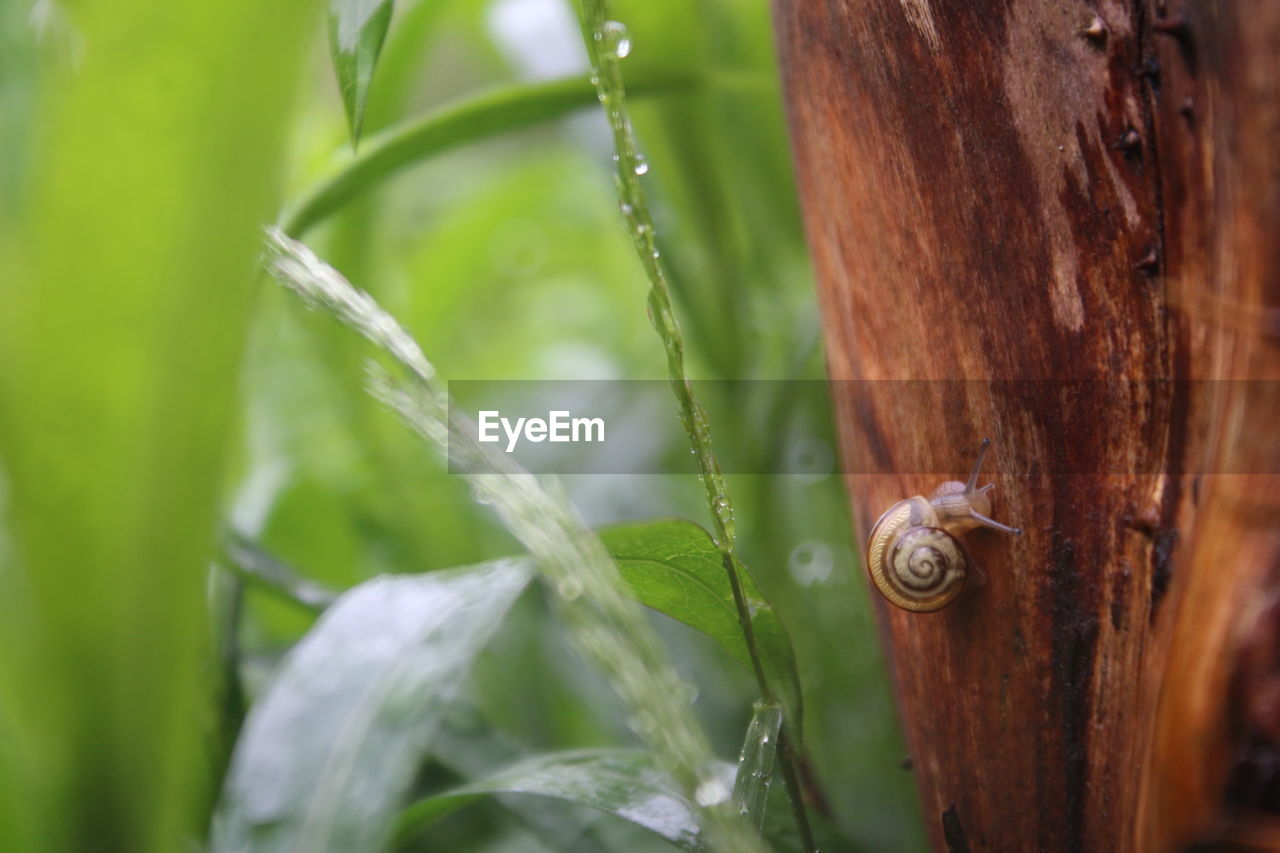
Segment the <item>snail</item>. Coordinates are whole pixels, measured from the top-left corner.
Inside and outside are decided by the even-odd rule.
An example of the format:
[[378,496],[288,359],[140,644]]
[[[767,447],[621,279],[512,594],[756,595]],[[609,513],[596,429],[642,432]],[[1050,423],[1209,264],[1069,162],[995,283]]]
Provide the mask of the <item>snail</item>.
[[988,493],[995,484],[977,487],[979,472],[990,441],[984,438],[976,461],[967,482],[947,481],[940,485],[929,498],[915,496],[898,502],[883,514],[872,528],[867,547],[867,568],[876,587],[892,604],[909,611],[928,612],[939,610],[956,598],[964,587],[968,557],[956,537],[979,525],[1020,536],[1022,529],[1001,524],[989,517],[991,509]]

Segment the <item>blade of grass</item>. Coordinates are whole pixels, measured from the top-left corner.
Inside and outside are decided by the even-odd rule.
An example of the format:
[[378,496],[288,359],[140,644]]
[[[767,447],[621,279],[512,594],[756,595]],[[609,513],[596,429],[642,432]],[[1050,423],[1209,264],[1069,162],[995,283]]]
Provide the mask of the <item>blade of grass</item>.
[[[279,224],[285,233],[298,239],[345,204],[403,168],[448,150],[566,115],[597,103],[595,89],[589,80],[582,76],[506,87],[452,103],[424,116],[390,128],[365,140],[361,150],[329,177],[324,179],[283,211]],[[634,83],[637,96],[672,94],[701,84],[698,76],[662,70]]]
[[[578,0],[585,40],[598,96],[612,132],[619,203],[638,257],[650,283],[648,302],[650,318],[665,348],[670,382],[676,398],[681,420],[690,439],[713,524],[713,534],[731,585],[735,604],[762,698],[767,702],[777,701],[763,666],[738,568],[742,564],[735,552],[735,533],[732,502],[713,449],[708,418],[692,389],[685,366],[683,337],[674,313],[670,289],[657,246],[652,219],[641,179],[648,171],[648,164],[639,153],[629,114],[620,62],[632,48],[624,25],[610,18],[608,0]],[[781,744],[784,777],[803,843],[807,851],[816,851],[794,763],[799,729],[794,721],[783,721],[789,736]]]
[[705,735],[684,699],[689,693],[638,605],[628,598],[617,570],[599,539],[587,528],[555,480],[540,480],[506,461],[488,454],[468,436],[475,430],[453,429],[448,392],[418,345],[367,293],[357,291],[336,271],[278,229],[268,231],[266,266],[273,277],[299,295],[309,306],[327,311],[390,356],[409,379],[399,381],[374,364],[368,390],[400,415],[408,426],[463,468],[478,499],[493,506],[507,528],[532,554],[558,610],[580,650],[602,670],[631,712],[631,725],[689,798],[700,805],[709,836],[718,851],[760,850],[759,841],[729,808],[730,793],[717,773]]
[[734,801],[758,832],[763,830],[769,791],[783,716],[781,707],[771,703],[757,702],[744,741],[734,782]]

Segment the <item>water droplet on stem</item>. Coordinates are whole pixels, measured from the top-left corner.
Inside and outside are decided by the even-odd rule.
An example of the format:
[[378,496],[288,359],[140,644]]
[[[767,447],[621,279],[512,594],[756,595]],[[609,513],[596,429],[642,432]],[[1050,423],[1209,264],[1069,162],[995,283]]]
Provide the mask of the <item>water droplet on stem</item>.
[[632,44],[629,33],[625,25],[617,21],[608,21],[603,26],[601,32],[596,34],[597,39],[602,41],[606,53],[613,58],[618,59],[626,58],[630,53]]

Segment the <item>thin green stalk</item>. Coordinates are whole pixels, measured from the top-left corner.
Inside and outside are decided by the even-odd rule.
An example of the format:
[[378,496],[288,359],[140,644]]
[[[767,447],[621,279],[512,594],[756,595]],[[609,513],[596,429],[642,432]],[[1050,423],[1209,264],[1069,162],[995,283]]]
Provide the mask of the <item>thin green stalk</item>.
[[244,581],[314,613],[324,610],[339,596],[338,592],[305,577],[249,539],[237,533],[229,531],[223,534],[221,545],[223,559],[218,564]]
[[[660,257],[642,179],[648,171],[648,164],[638,151],[627,104],[620,61],[630,52],[630,38],[623,24],[610,19],[608,0],[579,0],[585,37],[598,96],[612,132],[619,203],[638,257],[650,283],[648,302],[650,319],[666,350],[669,380],[675,395],[681,420],[690,439],[713,523],[713,531],[731,587],[739,620],[762,698],[766,703],[776,703],[776,695],[766,677],[738,571],[732,501],[713,450],[708,417],[694,394],[684,363],[684,341],[673,308],[669,284]],[[797,826],[808,850],[816,851],[793,765],[793,746],[782,753],[783,773],[795,814]],[[795,721],[784,722],[790,729]]]
[[716,850],[758,852],[761,843],[730,808],[730,794],[718,776],[706,737],[683,697],[693,694],[678,674],[639,606],[627,596],[617,568],[597,536],[586,526],[555,480],[540,480],[507,460],[486,452],[476,440],[476,432],[454,416],[446,388],[414,339],[366,293],[357,291],[336,271],[278,229],[269,230],[266,265],[271,275],[313,307],[325,310],[386,353],[402,368],[408,380],[395,378],[373,363],[368,391],[399,414],[404,422],[464,471],[479,501],[492,505],[508,529],[526,547],[554,595],[552,600],[578,646],[606,675],[632,714],[632,727],[689,797],[703,808],[708,836]]
[[239,633],[244,601],[244,584],[241,578],[231,575],[215,576],[211,592],[211,601],[215,609],[216,627],[214,642],[220,672],[216,684],[217,693],[215,699],[218,710],[217,749],[211,769],[208,809],[211,814],[215,810],[217,793],[231,759],[235,742],[243,722],[248,704],[240,672],[242,652],[240,645]]

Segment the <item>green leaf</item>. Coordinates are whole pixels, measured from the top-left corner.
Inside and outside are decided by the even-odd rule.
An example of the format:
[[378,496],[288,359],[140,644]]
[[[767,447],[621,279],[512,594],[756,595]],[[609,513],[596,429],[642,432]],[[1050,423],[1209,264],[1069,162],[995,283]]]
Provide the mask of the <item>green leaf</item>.
[[[403,168],[449,150],[575,112],[596,104],[596,90],[585,76],[550,81],[505,87],[448,104],[430,113],[395,126],[375,136],[352,159],[297,200],[280,216],[280,229],[297,239],[348,201],[364,193]],[[689,90],[699,85],[701,78],[683,72],[659,72],[638,78],[632,85],[633,96],[660,95]]]
[[[432,742],[430,760],[461,780],[481,779],[532,757],[521,741],[497,725],[480,711],[460,700],[449,710]],[[584,853],[607,853],[611,848],[602,837],[607,838],[611,827],[583,826],[580,809],[567,801],[553,803],[542,797],[500,797],[502,807],[516,818],[516,822],[530,832],[546,851],[572,850]],[[510,632],[515,643],[527,637],[516,624]],[[486,652],[485,659],[503,658],[502,649],[491,649]],[[546,672],[529,673],[529,683],[546,678]],[[399,820],[397,832],[405,831],[404,820]],[[518,687],[507,696],[520,695]],[[473,680],[478,676],[473,669]]]
[[[12,542],[0,562],[0,702],[4,719],[0,758],[0,849],[38,853],[51,850],[175,851],[206,818],[210,753],[204,746],[211,706],[206,580],[235,417],[244,339],[255,304],[261,223],[277,209],[286,132],[304,53],[307,3],[180,3],[145,0],[32,4],[5,0],[0,8],[0,370],[1,526]],[[29,831],[12,836],[8,814],[20,814]]]
[[[683,850],[700,851],[710,849],[698,818],[699,809],[680,794],[677,785],[657,766],[650,754],[631,750],[581,750],[533,757],[482,779],[415,803],[401,815],[396,838],[403,842],[433,822],[480,797],[497,794],[526,794],[554,798],[584,805],[631,822],[657,834]],[[726,776],[733,771],[726,765]]]
[[757,702],[744,741],[735,778],[733,792],[734,801],[758,832],[763,831],[769,791],[778,744],[778,738],[783,716],[782,709],[775,703]]
[[349,126],[353,147],[358,141],[373,73],[388,30],[393,9],[393,0],[329,0],[329,28],[331,56]]
[[398,807],[462,678],[531,576],[527,561],[506,560],[415,576],[383,576],[359,585],[328,609],[311,632],[291,651],[266,693],[252,709],[234,755],[214,832],[215,851],[293,851],[301,853],[382,849],[386,845]]
[[[750,671],[752,667],[721,553],[705,530],[688,520],[670,519],[614,526],[598,531],[602,541],[616,560],[620,573],[638,601],[703,633],[715,640],[727,653]],[[802,699],[795,659],[788,633],[744,566],[738,567],[766,677],[784,708],[787,726],[799,743],[802,730]]]

